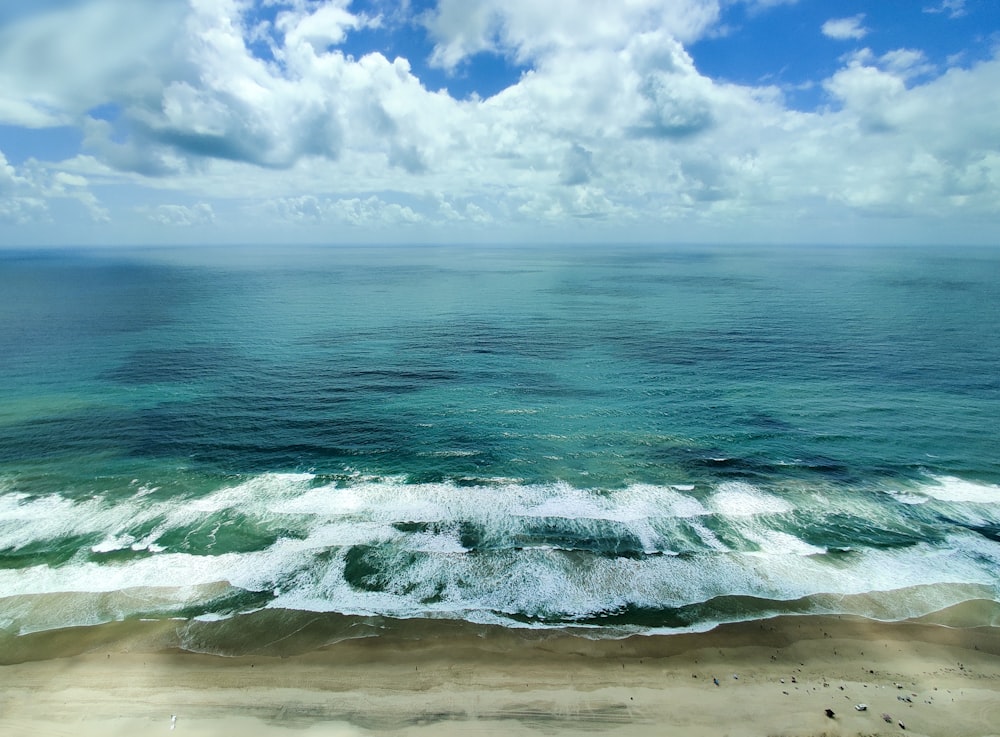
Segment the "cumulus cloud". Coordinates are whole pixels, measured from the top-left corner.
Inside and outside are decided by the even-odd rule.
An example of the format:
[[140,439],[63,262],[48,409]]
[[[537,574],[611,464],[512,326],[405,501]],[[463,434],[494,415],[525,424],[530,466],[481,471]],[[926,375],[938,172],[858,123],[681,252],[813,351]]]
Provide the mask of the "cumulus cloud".
[[215,222],[215,214],[212,206],[206,203],[199,203],[192,206],[163,204],[152,208],[142,207],[137,209],[150,221],[161,225],[187,227],[202,225],[209,225]]
[[109,222],[110,214],[90,188],[90,182],[84,176],[59,169],[47,169],[34,160],[30,160],[18,168],[9,163],[4,153],[0,150],[0,221],[22,224],[47,221],[49,217],[48,202],[55,199],[71,200],[80,204],[93,222]]
[[410,207],[399,203],[385,201],[374,195],[363,198],[321,198],[311,195],[294,197],[279,198],[267,203],[266,208],[286,221],[298,223],[316,223],[327,222],[355,226],[371,226],[410,225],[424,222],[425,218]]
[[47,203],[42,199],[34,197],[12,197],[8,198],[0,198],[0,223],[19,225],[25,225],[31,223],[44,222],[49,220],[49,212]]
[[844,105],[846,110],[857,115],[857,119],[863,130],[880,134],[897,129],[896,121],[905,109],[905,100],[914,96],[907,88],[907,81],[911,78],[932,71],[934,67],[927,63],[922,51],[898,49],[877,57],[867,48],[848,56],[848,65],[836,73],[824,83],[825,88]]
[[474,203],[466,203],[464,210],[464,218],[469,221],[476,224],[483,225],[495,222],[494,217],[484,209]]
[[629,219],[632,215],[629,207],[614,202],[602,187],[590,184],[553,187],[526,195],[511,192],[501,204],[506,216],[516,221],[529,222],[537,222],[554,225],[570,222],[601,221],[617,217]]
[[[278,15],[274,28],[285,38],[278,54],[279,64],[270,64],[252,54],[247,45],[243,5],[233,0],[192,0],[193,11],[188,18],[184,56],[199,70],[197,75],[174,80],[165,85],[157,105],[139,109],[130,118],[134,133],[150,145],[162,164],[169,153],[179,153],[184,160],[223,159],[245,162],[269,168],[286,168],[305,155],[337,157],[343,137],[336,97],[323,90],[322,83],[335,84],[339,57],[327,62],[323,40],[341,39],[346,28],[363,22],[337,6],[319,6],[311,14],[305,9],[290,10]],[[315,67],[325,65],[327,74],[316,73]]]
[[[266,0],[270,14],[256,14],[250,0],[134,1],[150,12],[177,15],[170,39],[145,28],[141,43],[156,51],[129,70],[115,50],[67,84],[52,70],[35,74],[0,45],[0,115],[27,125],[74,124],[84,136],[83,154],[65,162],[0,167],[1,217],[12,223],[45,216],[48,199],[74,199],[97,222],[112,215],[94,194],[98,187],[125,184],[157,203],[171,200],[164,192],[184,192],[183,205],[149,205],[140,212],[160,225],[231,225],[225,213],[237,211],[331,235],[366,227],[385,232],[452,224],[649,224],[668,222],[776,222],[812,212],[911,213],[919,216],[995,212],[1000,192],[998,128],[1000,61],[940,71],[919,48],[898,48],[879,55],[865,48],[840,58],[838,69],[815,85],[827,94],[822,106],[808,112],[789,108],[779,88],[721,82],[700,72],[685,45],[718,29],[723,0],[629,0],[611,5],[593,0],[557,0],[543,6],[527,0],[442,0],[418,17],[359,12],[348,0]],[[340,46],[361,29],[419,20],[431,36],[430,62],[456,72],[475,53],[500,53],[526,66],[523,75],[489,99],[461,99],[427,88],[409,61],[375,52],[350,57]],[[123,2],[93,0],[0,27],[0,39],[20,45],[19,32],[69,34],[75,22],[92,53],[111,41],[109,19],[121,17]],[[840,40],[864,36],[864,15],[824,23],[824,33]],[[762,13],[779,0],[746,0],[746,8]]]
[[995,59],[968,70],[952,69],[925,84],[908,87],[904,76],[887,66],[876,66],[883,58],[866,63],[856,60],[828,80],[827,89],[841,101],[843,110],[830,116],[829,124],[838,126],[835,149],[843,158],[833,171],[835,176],[827,188],[827,195],[854,208],[892,214],[945,213],[956,208],[975,214],[998,213],[1000,205],[995,195],[1000,184],[1000,149],[991,137],[998,128],[987,111],[1000,103],[1000,61]]
[[425,23],[435,42],[432,61],[446,68],[453,68],[469,56],[485,51],[510,55],[523,63],[549,54],[570,49],[621,48],[634,34],[652,31],[661,31],[682,42],[694,41],[706,33],[719,18],[720,6],[718,0],[631,0],[611,4],[598,0],[551,0],[543,4],[532,0],[439,0],[436,9],[426,16]]
[[11,224],[25,224],[46,219],[48,214],[48,207],[43,199],[31,195],[27,180],[23,176],[19,175],[15,169],[7,160],[4,154],[0,150],[0,223]]
[[371,196],[365,199],[357,198],[346,198],[337,200],[330,203],[330,211],[337,219],[354,226],[413,224],[421,222],[425,219],[408,206],[395,203],[387,203],[375,196]]
[[462,203],[456,200],[450,200],[439,192],[435,197],[438,206],[436,219],[431,217],[439,225],[449,225],[457,223],[463,223],[475,225],[483,225],[495,222],[493,215],[480,206],[472,202]]
[[560,177],[561,184],[570,185],[579,185],[588,183],[595,172],[593,164],[593,153],[578,144],[573,144],[566,152]]
[[43,190],[47,197],[63,197],[77,200],[86,209],[92,221],[105,223],[111,220],[109,211],[101,203],[89,188],[89,182],[85,177],[57,170],[51,177],[47,186]]
[[286,46],[294,48],[306,43],[312,46],[314,52],[321,53],[345,40],[348,32],[365,27],[376,26],[380,23],[378,17],[371,18],[364,14],[355,14],[348,11],[350,0],[335,0],[319,6],[311,8],[301,1],[292,3],[290,8],[282,11],[276,16],[275,28],[284,34]]
[[0,151],[0,195],[8,194],[20,186],[24,182],[23,178],[19,176],[14,168],[8,161],[2,151]]
[[[285,3],[273,22],[249,27],[249,3],[239,0],[155,0],[134,1],[96,0],[63,10],[46,12],[6,26],[0,33],[0,120],[13,124],[35,126],[78,124],[84,128],[87,147],[114,167],[151,176],[173,174],[213,159],[240,161],[267,168],[286,169],[305,156],[336,158],[343,147],[345,99],[356,91],[349,76],[357,67],[331,46],[343,41],[348,31],[377,24],[378,20],[349,12],[347,0],[317,4],[297,0]],[[257,57],[247,45],[251,38],[270,43],[274,61]],[[91,116],[90,111],[111,104],[114,120]]]
[[879,63],[885,68],[907,79],[913,77],[934,72],[936,67],[928,62],[924,52],[917,49],[897,49],[888,52],[879,58]]
[[[151,176],[170,176],[201,171],[212,161],[230,161],[273,170],[290,169],[304,159],[338,160],[344,151],[377,155],[383,163],[415,175],[426,171],[439,139],[440,121],[451,119],[459,104],[445,94],[427,92],[403,58],[390,61],[377,51],[355,60],[330,45],[343,41],[349,30],[377,25],[380,20],[349,12],[346,0],[318,4],[294,0],[273,21],[249,26],[248,3],[231,0],[193,0],[176,50],[183,62],[174,78],[164,80],[158,95],[123,105],[116,121],[88,117],[83,124],[87,148],[115,168]],[[270,45],[271,61],[255,54],[249,45],[264,40]]]
[[640,90],[641,95],[648,102],[647,113],[643,118],[641,125],[633,129],[636,133],[667,138],[681,138],[697,134],[713,125],[713,112],[710,100],[697,89],[697,85],[684,84],[689,80],[679,79],[668,72],[653,71],[644,78]]
[[87,110],[113,100],[156,101],[165,76],[181,71],[182,60],[177,58],[172,47],[177,28],[183,26],[187,5],[183,0],[88,0],[54,8],[0,27],[0,122],[29,127],[40,127],[75,124]]
[[821,28],[823,35],[836,40],[857,40],[862,38],[867,35],[869,31],[862,24],[864,20],[865,14],[859,14],[849,17],[829,20],[824,23]]

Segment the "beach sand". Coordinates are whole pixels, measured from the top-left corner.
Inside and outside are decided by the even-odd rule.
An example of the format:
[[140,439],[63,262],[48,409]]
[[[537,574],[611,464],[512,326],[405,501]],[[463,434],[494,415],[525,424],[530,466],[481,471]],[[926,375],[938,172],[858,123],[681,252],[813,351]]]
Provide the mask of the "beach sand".
[[0,656],[0,734],[98,736],[311,735],[636,735],[799,735],[1000,735],[1000,627],[945,626],[925,621],[886,624],[850,617],[788,616],[720,627],[708,633],[595,640],[572,635],[434,621],[398,623],[379,636],[345,640],[310,649],[290,644],[286,656],[272,643],[260,653],[229,657],[185,652],[171,646],[178,622],[128,622],[8,638]]

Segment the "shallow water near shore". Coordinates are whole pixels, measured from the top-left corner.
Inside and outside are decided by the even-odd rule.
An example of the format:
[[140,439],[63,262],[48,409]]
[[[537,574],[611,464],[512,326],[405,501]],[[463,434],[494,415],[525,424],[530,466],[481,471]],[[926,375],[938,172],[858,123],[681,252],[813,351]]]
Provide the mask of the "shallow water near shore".
[[1000,414],[1000,254],[984,249],[418,248],[0,252],[0,625],[6,638],[121,621],[186,621],[195,651],[240,650],[225,622],[265,622],[271,632],[292,634],[317,618],[376,635],[381,620],[440,619],[516,628],[567,629],[593,636],[706,630],[717,624],[792,614],[853,614],[887,621],[918,617],[966,602],[1000,602],[1000,446],[994,425]]

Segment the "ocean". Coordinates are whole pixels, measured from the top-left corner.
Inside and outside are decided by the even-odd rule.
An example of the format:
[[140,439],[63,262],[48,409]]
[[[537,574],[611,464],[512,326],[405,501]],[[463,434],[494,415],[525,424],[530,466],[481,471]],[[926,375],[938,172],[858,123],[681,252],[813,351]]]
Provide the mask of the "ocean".
[[184,647],[201,651],[248,652],[266,630],[270,642],[312,626],[318,641],[375,633],[395,622],[435,619],[517,628],[570,630],[591,637],[695,631],[783,614],[853,614],[885,621],[918,617],[966,602],[1000,602],[1000,253],[997,249],[810,247],[446,247],[0,250],[0,643],[38,632],[147,620],[174,622]]

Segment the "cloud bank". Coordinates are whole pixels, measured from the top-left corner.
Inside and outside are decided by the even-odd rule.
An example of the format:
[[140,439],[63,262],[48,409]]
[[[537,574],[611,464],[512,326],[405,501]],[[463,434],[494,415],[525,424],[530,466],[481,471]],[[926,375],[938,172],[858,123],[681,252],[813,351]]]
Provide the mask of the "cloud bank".
[[[267,238],[408,240],[449,237],[571,239],[595,233],[639,240],[798,237],[831,223],[900,222],[919,234],[927,220],[986,231],[1000,219],[1000,59],[996,55],[963,67],[933,64],[919,48],[855,49],[815,83],[824,98],[813,110],[792,108],[780,87],[715,80],[700,71],[689,49],[723,30],[722,0],[632,0],[611,4],[589,0],[440,0],[420,13],[374,2],[362,7],[347,0],[90,0],[51,4],[0,25],[0,123],[13,129],[67,131],[80,139],[77,153],[54,161],[37,154],[16,161],[0,136],[0,222],[7,235],[59,240],[59,225],[74,217],[105,229],[106,238],[169,238],[182,225],[211,239]],[[482,58],[501,59],[524,70],[496,95],[459,98],[422,80],[432,69],[457,78]],[[353,43],[393,33],[426,39],[426,54],[414,60]],[[816,35],[854,43],[867,37],[865,15],[817,23]],[[795,2],[745,2],[751,16],[791,8]],[[948,1],[934,10],[962,14],[965,5]]]

